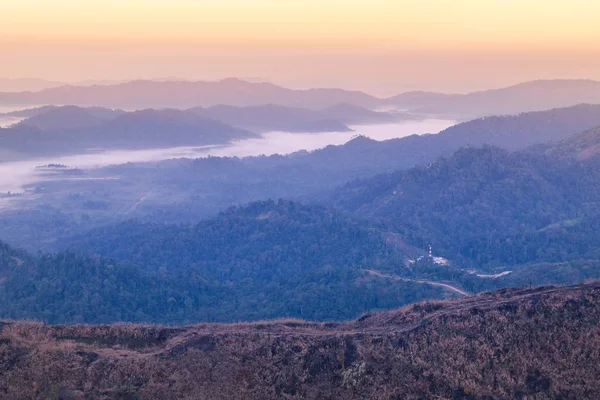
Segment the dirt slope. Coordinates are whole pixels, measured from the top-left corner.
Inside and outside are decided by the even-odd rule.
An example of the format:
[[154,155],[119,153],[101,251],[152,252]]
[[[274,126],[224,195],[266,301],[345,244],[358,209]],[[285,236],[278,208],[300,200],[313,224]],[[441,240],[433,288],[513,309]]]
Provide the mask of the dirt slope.
[[246,324],[205,324],[183,328],[125,324],[94,326],[51,326],[30,322],[4,322],[0,335],[0,398],[21,399],[40,398],[81,399],[339,399],[505,399],[598,398],[600,392],[600,282],[576,286],[508,290],[450,301],[418,304],[395,311],[365,315],[355,321],[344,323],[313,323],[291,320]]

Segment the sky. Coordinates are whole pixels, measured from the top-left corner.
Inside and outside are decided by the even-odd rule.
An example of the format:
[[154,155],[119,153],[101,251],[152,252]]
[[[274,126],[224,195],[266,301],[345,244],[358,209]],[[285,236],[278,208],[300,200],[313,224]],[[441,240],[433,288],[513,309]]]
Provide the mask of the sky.
[[291,87],[340,87],[363,90],[376,94],[390,94],[414,89],[460,92],[508,85],[531,79],[570,78],[600,79],[600,2],[595,0],[225,0],[0,0],[0,78],[40,78],[69,82],[88,80],[118,80],[140,78],[173,77],[197,80],[211,80],[234,76],[256,80],[265,80]]

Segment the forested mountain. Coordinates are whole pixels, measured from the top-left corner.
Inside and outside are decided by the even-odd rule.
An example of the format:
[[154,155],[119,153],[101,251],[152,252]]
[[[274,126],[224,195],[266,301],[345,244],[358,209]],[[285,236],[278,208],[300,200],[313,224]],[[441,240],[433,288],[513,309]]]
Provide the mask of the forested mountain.
[[221,324],[203,324],[184,328],[127,324],[103,325],[50,326],[29,322],[5,322],[0,325],[0,394],[10,399],[52,398],[235,399],[327,398],[332,399],[434,399],[493,399],[497,398],[570,399],[594,398],[600,387],[597,377],[600,373],[600,292],[598,282],[571,287],[548,287],[523,290],[507,290],[454,301],[422,303],[391,312],[366,314],[354,321],[343,323],[314,323],[292,320],[225,325]]
[[[232,321],[287,317],[299,317],[316,320],[347,319],[373,309],[387,309],[423,299],[455,297],[502,287],[549,283],[572,283],[600,276],[600,262],[570,260],[566,262],[515,266],[509,274],[497,280],[484,272],[465,269],[466,264],[454,259],[449,266],[426,257],[426,249],[413,248],[398,234],[378,223],[359,220],[316,206],[304,206],[294,202],[281,201],[255,203],[243,208],[232,209],[214,218],[192,225],[171,225],[130,222],[95,230],[71,239],[65,245],[71,249],[35,258],[2,244],[0,255],[0,318],[35,319],[53,323],[131,321],[143,322],[190,323],[202,321]],[[592,236],[575,249],[596,246]],[[585,238],[585,233],[576,232],[575,238]],[[527,246],[538,245],[532,241]]]
[[[1,210],[0,237],[15,245],[33,250],[50,246],[57,238],[94,227],[135,217],[162,222],[188,222],[212,216],[227,207],[270,198],[285,198],[311,202],[325,200],[331,191],[349,181],[428,164],[443,156],[449,156],[462,146],[479,147],[487,143],[514,149],[561,139],[594,126],[600,115],[599,106],[581,106],[513,116],[486,118],[458,125],[437,135],[419,135],[379,142],[360,135],[343,146],[331,146],[312,152],[299,152],[284,156],[277,155],[265,157],[180,159],[154,163],[132,163],[82,172],[85,181],[59,180],[34,184],[26,188],[37,195],[20,199],[20,210]],[[152,126],[152,118],[145,118],[146,114],[164,117],[163,128],[176,127],[168,117],[168,113],[190,116],[187,112],[165,110],[123,114],[121,120],[133,117]],[[189,132],[196,141],[221,141],[224,137],[191,129],[181,129],[183,141]],[[22,126],[32,132],[21,134],[21,138],[42,136],[41,143],[47,143],[46,132]],[[127,137],[126,130],[114,129],[114,143],[121,143]],[[176,144],[177,135],[162,135],[161,139]],[[153,144],[142,135],[137,142],[137,146]],[[39,147],[42,153],[56,148],[56,143]],[[21,144],[31,151],[33,141]],[[536,151],[543,151],[548,146],[540,146]],[[186,128],[185,119],[177,119]]]
[[[33,107],[14,111],[10,111],[5,113],[0,114],[0,116],[8,117],[12,117],[29,118],[40,115],[45,114],[63,107],[63,106],[46,105],[46,106]],[[64,106],[65,107],[77,107],[75,106]],[[95,107],[95,109],[102,109],[104,108],[99,108]],[[88,110],[93,108],[89,107]],[[108,108],[104,110],[109,110]]]
[[582,103],[600,104],[600,82],[591,80],[537,80],[519,84],[504,88],[480,91],[464,94],[447,94],[420,92],[410,92],[384,100],[384,102],[412,112],[433,114],[452,115],[463,118],[471,118],[481,116],[512,114],[571,106]]
[[332,267],[366,265],[378,268],[384,259],[390,268],[401,270],[404,266],[406,257],[400,249],[387,245],[383,232],[366,222],[332,212],[319,206],[310,206],[281,200],[252,203],[248,205],[227,210],[214,217],[190,226],[155,224],[143,224],[131,221],[106,228],[95,229],[82,236],[79,242],[76,237],[69,240],[69,245],[119,259],[125,259],[138,263],[148,269],[157,269],[163,266],[170,270],[187,268],[192,264],[196,264],[208,274],[217,274],[220,279],[243,279],[248,274],[264,274],[265,279],[273,275],[273,268],[281,269],[281,273],[289,274],[322,268],[328,265]]
[[8,115],[19,116],[28,116],[25,120],[20,122],[20,124],[34,127],[45,130],[54,130],[73,129],[87,127],[97,125],[104,121],[112,119],[122,115],[125,111],[107,109],[98,107],[82,108],[74,106],[63,106],[59,107],[51,106],[47,106],[36,109],[26,110],[22,112],[9,113]]
[[388,280],[371,276],[367,270],[375,269],[394,274],[407,270],[405,248],[389,240],[385,231],[322,208],[282,201],[255,203],[240,209],[232,209],[214,218],[189,226],[169,226],[131,222],[102,230],[95,230],[70,242],[71,251],[45,256],[9,270],[1,284],[0,297],[0,316],[7,318],[31,318],[54,322],[152,321],[173,323],[250,320],[291,316],[312,319],[345,319],[354,317],[367,310],[391,308],[421,299],[457,296],[454,291],[417,282]]
[[459,148],[466,146],[475,146],[485,144],[512,150],[522,149],[540,143],[560,141],[570,136],[600,126],[600,105],[581,104],[572,107],[552,109],[546,111],[523,113],[515,115],[497,116],[486,117],[458,124],[443,131],[436,137],[438,143],[452,143]]
[[[156,321],[160,322],[229,321],[291,316],[313,319],[346,319],[368,309],[394,307],[420,298],[462,295],[501,287],[548,283],[572,283],[600,276],[600,249],[595,238],[600,225],[600,157],[583,158],[579,155],[597,144],[595,132],[585,132],[548,149],[512,153],[498,148],[463,149],[430,165],[352,182],[336,191],[332,205],[357,216],[349,216],[317,206],[308,206],[289,201],[259,202],[232,209],[195,224],[172,225],[131,221],[90,231],[61,242],[69,250],[35,259],[26,257],[7,265],[2,283],[0,317],[41,319],[54,322]],[[426,255],[430,244],[433,248],[433,258]],[[225,160],[216,159],[212,162],[228,164]],[[197,177],[187,174],[191,183]]]
[[[221,105],[206,108],[200,107],[191,108],[187,111],[205,119],[215,120],[233,126],[255,132],[275,131],[308,132],[349,131],[348,124],[376,124],[389,123],[416,118],[405,113],[391,112],[378,112],[344,103],[318,110],[306,108],[288,107],[271,104],[267,105],[240,107]],[[78,128],[96,125],[103,121],[113,119],[126,113],[126,111],[97,107],[59,106],[44,106],[36,108],[2,114],[8,117],[27,118],[21,124],[49,130]],[[161,109],[156,112],[174,114],[173,110]]]
[[50,156],[87,153],[92,149],[145,149],[169,147],[226,144],[233,140],[257,136],[257,134],[227,125],[217,121],[202,118],[190,112],[175,110],[147,110],[124,113],[116,111],[112,114],[96,109],[83,109],[75,107],[62,107],[51,110],[44,114],[37,115],[8,128],[0,129],[0,144],[5,152],[13,151],[16,157],[27,157]]
[[[437,252],[451,259],[469,263],[477,267],[520,264],[545,261],[556,262],[582,258],[600,259],[600,249],[593,239],[600,220],[600,157],[591,157],[581,162],[576,156],[584,151],[584,138],[595,137],[586,132],[545,152],[520,152],[514,153],[491,147],[461,150],[449,158],[442,159],[426,167],[419,167],[406,171],[400,171],[350,183],[335,193],[333,202],[338,208],[362,216],[382,219],[396,228],[410,244],[422,247],[432,244]],[[578,142],[577,151],[569,155],[565,150],[565,143]],[[562,150],[560,158],[554,151]]]
[[600,151],[600,127],[582,133],[580,134],[571,136],[561,141],[550,149],[549,149],[548,153],[560,157],[575,157],[581,160],[584,160],[595,157]]
[[[21,112],[27,119],[11,130],[0,130],[1,137],[6,143],[5,148],[23,148],[14,141],[30,142],[38,148],[48,147],[58,152],[61,146],[68,150],[62,141],[71,140],[77,151],[80,146],[116,148],[120,146],[131,148],[166,145],[187,145],[213,143],[223,143],[232,138],[248,137],[242,130],[233,131],[229,125],[266,130],[312,131],[317,130],[348,130],[344,124],[389,122],[407,117],[400,113],[375,112],[343,103],[327,109],[317,110],[276,106],[238,107],[220,106],[208,108],[196,108],[188,111],[166,110],[148,110],[126,113],[122,111],[99,108],[59,107],[44,107]],[[361,138],[345,146],[330,146],[302,157],[293,157],[289,164],[306,163],[328,169],[337,168],[364,170],[367,174],[373,171],[391,171],[431,162],[441,156],[449,155],[463,146],[480,146],[486,144],[514,150],[523,149],[531,145],[562,140],[571,135],[600,125],[600,106],[583,104],[573,107],[508,116],[487,117],[459,124],[434,135],[417,135],[380,142],[371,141]],[[52,145],[37,143],[50,138],[58,144]],[[31,127],[50,131],[51,135],[40,133]],[[223,125],[217,125],[209,120],[221,121]],[[159,134],[161,132],[173,132],[173,135]]]
[[399,169],[406,169],[419,165],[426,165],[443,156],[448,156],[463,147],[478,147],[489,145],[511,150],[525,149],[533,145],[559,141],[579,133],[600,126],[600,105],[584,105],[516,115],[483,118],[455,125],[437,134],[423,135],[413,135],[408,137],[377,142],[364,137],[359,137],[342,146],[332,146],[286,161],[290,164],[308,164],[312,167],[316,166],[325,171],[333,169],[360,172],[365,176],[376,171],[393,171]]
[[222,144],[227,143],[234,139],[239,139],[258,136],[251,132],[236,128],[220,122],[202,118],[188,112],[176,110],[145,110],[126,113],[108,121],[101,126],[97,126],[88,130],[101,148],[130,148],[156,148],[172,146],[189,146],[203,144]]

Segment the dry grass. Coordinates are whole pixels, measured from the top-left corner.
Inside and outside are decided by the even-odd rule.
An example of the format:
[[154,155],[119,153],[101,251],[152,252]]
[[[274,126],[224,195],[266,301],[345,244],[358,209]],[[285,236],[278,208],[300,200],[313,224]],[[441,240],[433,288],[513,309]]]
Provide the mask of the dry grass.
[[183,328],[131,324],[52,326],[31,322],[6,321],[0,335],[0,398],[14,399],[81,398],[106,399],[295,399],[303,398],[336,399],[445,398],[468,399],[501,398],[543,399],[560,398],[597,398],[600,388],[600,287],[596,281],[579,286],[560,288],[549,287],[524,290],[506,290],[453,301],[426,302],[383,313],[365,314],[355,321],[344,323],[313,323],[292,319],[231,324],[200,324]]

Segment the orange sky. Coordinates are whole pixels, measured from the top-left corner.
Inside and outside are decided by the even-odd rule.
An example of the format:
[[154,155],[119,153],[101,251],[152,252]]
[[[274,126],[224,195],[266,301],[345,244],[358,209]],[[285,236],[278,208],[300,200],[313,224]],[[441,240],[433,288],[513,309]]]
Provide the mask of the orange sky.
[[589,0],[291,0],[0,0],[0,77],[37,77],[66,81],[90,79],[119,79],[141,77],[176,76],[194,79],[216,79],[227,76],[256,77],[295,87],[318,86],[340,86],[362,89],[378,93],[417,88],[458,91],[502,85],[535,78],[581,77],[600,79],[600,1]]

